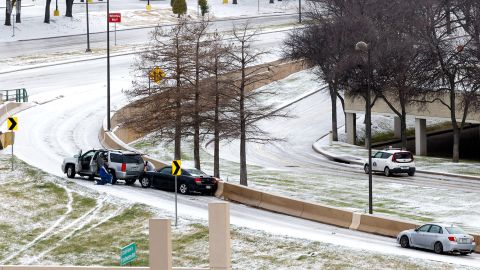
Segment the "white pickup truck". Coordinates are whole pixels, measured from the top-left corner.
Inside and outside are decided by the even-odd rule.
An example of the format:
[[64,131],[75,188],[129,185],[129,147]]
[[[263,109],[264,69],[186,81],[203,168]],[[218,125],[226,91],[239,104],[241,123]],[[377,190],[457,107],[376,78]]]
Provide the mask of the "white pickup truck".
[[112,183],[115,184],[117,180],[125,180],[126,184],[130,185],[134,184],[136,180],[141,178],[144,172],[144,162],[142,156],[138,153],[125,151],[104,149],[98,150],[90,150],[82,154],[82,151],[72,157],[66,158],[64,160],[61,167],[62,171],[67,174],[67,177],[74,178],[76,174],[83,176],[88,176],[92,181],[98,174],[98,164],[97,159],[100,158],[105,157],[107,166],[109,171],[113,176]]

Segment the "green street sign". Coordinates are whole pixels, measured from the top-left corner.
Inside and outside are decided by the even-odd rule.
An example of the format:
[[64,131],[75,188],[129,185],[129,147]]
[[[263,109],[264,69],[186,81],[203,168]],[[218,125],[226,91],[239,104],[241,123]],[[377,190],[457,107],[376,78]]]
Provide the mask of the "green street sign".
[[137,257],[136,253],[137,249],[137,247],[135,243],[132,243],[126,246],[121,249],[120,264],[122,266],[134,261]]

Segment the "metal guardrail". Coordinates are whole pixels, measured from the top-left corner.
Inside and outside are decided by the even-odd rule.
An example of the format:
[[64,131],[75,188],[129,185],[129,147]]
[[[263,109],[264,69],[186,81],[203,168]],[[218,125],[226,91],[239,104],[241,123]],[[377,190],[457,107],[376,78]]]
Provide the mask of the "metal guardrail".
[[21,88],[19,89],[14,89],[4,90],[0,90],[0,97],[1,101],[5,102],[6,101],[25,102],[28,102],[28,94],[26,89],[25,88]]

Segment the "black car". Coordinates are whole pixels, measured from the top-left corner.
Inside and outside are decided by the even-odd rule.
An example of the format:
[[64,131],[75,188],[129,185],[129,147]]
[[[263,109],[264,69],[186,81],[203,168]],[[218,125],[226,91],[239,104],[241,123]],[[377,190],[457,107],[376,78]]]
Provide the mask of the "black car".
[[[182,169],[182,175],[177,178],[177,191],[182,194],[197,193],[208,194],[213,195],[217,187],[217,180],[201,171],[196,169]],[[152,186],[156,188],[167,190],[175,190],[175,176],[172,175],[172,166],[166,166],[154,172],[146,172],[139,183],[145,188]]]

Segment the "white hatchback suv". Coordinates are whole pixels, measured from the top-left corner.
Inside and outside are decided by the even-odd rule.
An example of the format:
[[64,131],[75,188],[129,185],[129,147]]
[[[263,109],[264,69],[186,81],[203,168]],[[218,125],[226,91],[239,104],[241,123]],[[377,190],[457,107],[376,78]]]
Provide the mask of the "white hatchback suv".
[[[388,177],[395,173],[408,173],[409,176],[414,176],[416,168],[413,155],[409,151],[398,149],[386,149],[376,152],[372,157],[372,172],[382,172]],[[368,174],[369,170],[368,159],[364,163],[364,171]]]

